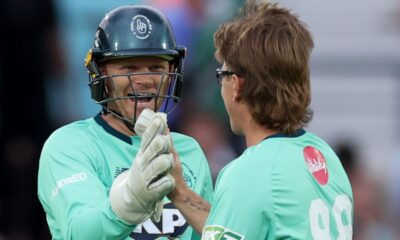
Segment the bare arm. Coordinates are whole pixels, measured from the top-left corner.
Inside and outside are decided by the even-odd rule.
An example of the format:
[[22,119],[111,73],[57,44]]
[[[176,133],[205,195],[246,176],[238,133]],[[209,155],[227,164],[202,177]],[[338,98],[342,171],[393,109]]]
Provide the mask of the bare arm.
[[178,154],[173,149],[174,161],[174,167],[171,173],[175,180],[176,185],[173,191],[167,195],[177,209],[179,209],[188,222],[195,230],[200,236],[201,234],[207,218],[210,211],[211,205],[205,200],[200,196],[191,190],[186,184],[183,178],[182,170]]

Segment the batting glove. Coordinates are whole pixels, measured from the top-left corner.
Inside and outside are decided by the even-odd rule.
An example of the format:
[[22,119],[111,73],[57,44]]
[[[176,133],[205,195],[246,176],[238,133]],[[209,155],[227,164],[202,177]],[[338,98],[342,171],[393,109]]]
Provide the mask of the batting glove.
[[[130,224],[139,224],[151,217],[154,220],[159,220],[162,212],[162,200],[174,187],[175,183],[173,178],[169,173],[173,164],[173,157],[170,152],[171,142],[169,135],[161,135],[165,131],[167,127],[166,115],[161,113],[155,113],[153,117],[148,119],[146,126],[140,130],[135,126],[135,132],[143,136],[140,149],[131,168],[118,176],[115,180],[110,191],[110,201],[112,209],[119,218]],[[138,120],[138,123],[142,122],[141,117],[145,118],[151,116],[143,111]]]

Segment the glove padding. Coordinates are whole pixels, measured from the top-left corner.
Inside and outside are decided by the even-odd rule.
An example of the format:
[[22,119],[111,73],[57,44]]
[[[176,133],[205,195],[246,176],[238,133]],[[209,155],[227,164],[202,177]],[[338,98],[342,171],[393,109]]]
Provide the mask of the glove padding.
[[[142,137],[143,137],[144,133],[146,129],[150,124],[151,121],[155,118],[159,118],[163,121],[167,122],[167,118],[165,113],[156,113],[151,110],[147,108],[143,110],[143,111],[140,115],[140,116],[136,122],[135,127],[134,129],[136,134]],[[160,221],[163,210],[163,201],[161,198],[156,204],[153,215],[151,217],[152,221],[156,222]],[[155,134],[160,134],[165,133],[166,128],[167,126],[164,128],[159,128],[159,129],[146,132],[146,134],[154,134],[155,131],[157,133]],[[149,139],[152,137],[150,136],[145,136],[144,139]],[[144,142],[143,142],[144,146],[148,144]]]
[[112,209],[119,218],[130,224],[139,224],[151,217],[155,220],[159,220],[162,210],[162,200],[174,187],[175,182],[172,176],[168,173],[171,169],[173,164],[173,157],[170,152],[171,142],[169,135],[162,135],[167,127],[166,116],[159,113],[156,113],[147,126],[143,133],[141,145],[132,167],[128,170],[118,176],[115,180],[110,191],[110,201]]

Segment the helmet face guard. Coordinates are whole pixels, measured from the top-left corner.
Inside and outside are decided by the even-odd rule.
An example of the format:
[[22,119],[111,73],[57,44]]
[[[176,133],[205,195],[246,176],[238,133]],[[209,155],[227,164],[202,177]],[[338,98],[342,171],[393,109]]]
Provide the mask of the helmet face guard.
[[[89,85],[91,92],[91,97],[107,111],[127,122],[133,125],[137,117],[136,115],[137,103],[140,99],[152,97],[156,102],[154,111],[163,111],[167,113],[173,110],[180,99],[183,80],[183,67],[186,48],[176,46],[175,37],[171,26],[167,18],[160,12],[156,9],[148,6],[140,5],[127,5],[115,9],[106,14],[96,31],[93,48],[89,50],[85,60],[85,66],[89,75]],[[99,68],[99,63],[112,59],[119,58],[143,57],[144,56],[150,56],[163,58],[170,62],[174,67],[172,73],[131,73],[124,75],[103,76]],[[135,90],[133,78],[139,75],[147,75],[149,74],[160,75],[162,80],[158,89],[154,96],[144,95]],[[132,99],[135,103],[134,116],[129,118],[109,109],[108,106],[111,101],[119,101],[125,99]],[[133,94],[126,96],[119,96],[116,88],[114,93],[106,90],[106,84],[114,86],[114,77],[125,77],[130,83]],[[165,84],[169,85],[165,88],[160,88]]]
[[[179,101],[179,96],[176,96],[177,88],[182,81],[183,75],[176,73],[152,72],[147,72],[145,73],[134,73],[115,75],[106,75],[98,78],[90,82],[89,85],[92,90],[98,90],[99,86],[109,86],[106,91],[102,91],[106,95],[96,102],[104,107],[105,110],[127,122],[133,126],[138,116],[136,111],[138,103],[143,100],[154,101],[154,107],[153,111],[161,111],[167,113],[171,112],[176,106]],[[146,75],[160,77],[160,82],[156,88],[155,92],[148,93],[150,92],[137,91],[135,88],[135,77],[140,77]],[[132,100],[134,103],[134,111],[133,116],[124,116],[108,108],[109,102],[122,101],[125,100]],[[125,95],[120,94],[115,83],[115,78],[124,79],[128,82],[131,90],[131,94]]]

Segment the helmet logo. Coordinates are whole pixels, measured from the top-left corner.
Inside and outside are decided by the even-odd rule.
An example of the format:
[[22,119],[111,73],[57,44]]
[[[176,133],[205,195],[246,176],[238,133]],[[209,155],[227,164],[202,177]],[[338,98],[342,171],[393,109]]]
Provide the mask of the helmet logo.
[[131,31],[133,32],[134,36],[138,38],[143,40],[148,38],[150,35],[152,30],[152,26],[150,21],[146,16],[142,15],[137,15],[133,17],[131,23]]

